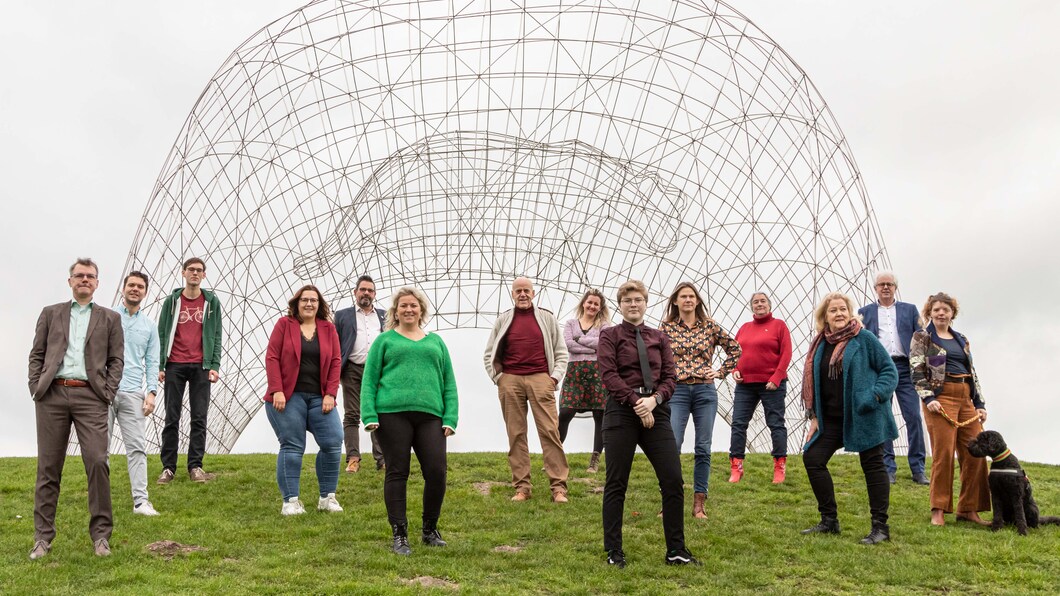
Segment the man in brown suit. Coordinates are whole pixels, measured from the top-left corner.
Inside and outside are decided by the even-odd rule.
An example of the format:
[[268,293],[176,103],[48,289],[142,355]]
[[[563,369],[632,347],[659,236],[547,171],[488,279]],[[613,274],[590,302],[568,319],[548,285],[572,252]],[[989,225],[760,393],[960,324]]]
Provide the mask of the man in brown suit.
[[124,339],[120,315],[111,309],[94,305],[92,298],[98,286],[98,266],[89,259],[78,259],[70,269],[69,283],[74,299],[44,308],[37,322],[33,345],[29,357],[29,390],[35,402],[38,451],[38,462],[34,513],[35,543],[29,555],[31,561],[48,555],[55,532],[55,514],[71,424],[75,426],[87,475],[90,518],[89,528],[96,556],[110,556],[109,540],[113,526],[108,458],[108,409],[117,391],[123,373]]

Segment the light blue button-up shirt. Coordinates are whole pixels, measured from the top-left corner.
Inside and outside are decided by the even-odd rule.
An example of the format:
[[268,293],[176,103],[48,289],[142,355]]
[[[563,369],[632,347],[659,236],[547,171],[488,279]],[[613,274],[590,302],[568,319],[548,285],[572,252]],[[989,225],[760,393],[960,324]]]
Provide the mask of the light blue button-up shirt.
[[74,379],[87,381],[87,372],[84,357],[84,351],[93,303],[82,306],[75,301],[71,301],[71,307],[70,326],[68,336],[68,346],[61,365],[56,374],[56,378],[67,379]]
[[160,351],[157,325],[140,309],[134,314],[130,315],[125,305],[121,304],[115,310],[120,314],[124,333],[124,357],[125,363],[118,391],[139,392],[144,390],[145,376],[147,392],[157,394]]

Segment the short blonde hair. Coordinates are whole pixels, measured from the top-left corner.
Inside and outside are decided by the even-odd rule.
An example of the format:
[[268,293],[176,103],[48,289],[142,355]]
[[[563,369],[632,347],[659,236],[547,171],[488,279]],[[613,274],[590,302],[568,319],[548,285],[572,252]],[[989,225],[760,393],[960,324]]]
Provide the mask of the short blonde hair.
[[952,309],[953,313],[952,318],[956,318],[959,311],[959,304],[957,299],[943,292],[939,292],[928,297],[921,313],[924,321],[931,321],[930,313],[935,303],[942,302],[946,304]]
[[647,301],[649,297],[648,290],[644,283],[638,280],[629,280],[620,286],[617,291],[617,301],[620,303],[625,296],[630,293],[640,293]]
[[399,299],[405,296],[411,296],[415,297],[419,304],[421,309],[419,325],[421,327],[425,326],[428,320],[429,303],[425,294],[417,288],[409,286],[399,288],[394,294],[391,305],[386,314],[386,329],[394,329],[399,325],[396,316]]
[[851,298],[842,292],[828,292],[821,300],[814,312],[814,319],[817,332],[823,331],[826,327],[826,315],[829,305],[833,300],[840,299],[844,300],[850,313],[851,318],[861,319],[860,315],[858,315],[853,302]]

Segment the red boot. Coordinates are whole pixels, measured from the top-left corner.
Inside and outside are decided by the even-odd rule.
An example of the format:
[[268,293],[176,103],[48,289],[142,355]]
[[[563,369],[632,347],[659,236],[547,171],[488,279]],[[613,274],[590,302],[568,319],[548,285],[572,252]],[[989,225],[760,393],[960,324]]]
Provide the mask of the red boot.
[[786,473],[786,457],[780,457],[778,458],[774,458],[774,475],[772,483],[777,484],[783,483],[785,481]]
[[743,473],[743,458],[730,458],[731,474],[728,481],[731,483],[736,483],[741,480]]

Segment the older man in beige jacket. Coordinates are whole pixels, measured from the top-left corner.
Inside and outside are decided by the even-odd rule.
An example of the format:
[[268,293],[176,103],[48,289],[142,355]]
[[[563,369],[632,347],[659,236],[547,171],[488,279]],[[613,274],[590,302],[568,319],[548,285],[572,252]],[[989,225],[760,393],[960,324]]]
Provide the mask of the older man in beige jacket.
[[494,325],[485,350],[484,361],[486,372],[498,387],[498,393],[509,441],[508,457],[515,491],[512,501],[527,501],[531,496],[530,459],[527,437],[527,403],[533,414],[543,453],[545,470],[549,478],[553,502],[567,503],[567,479],[569,470],[559,433],[555,392],[567,369],[568,354],[559,323],[552,312],[533,306],[534,290],[531,281],[523,276],[513,282],[512,295],[515,308],[501,314]]

